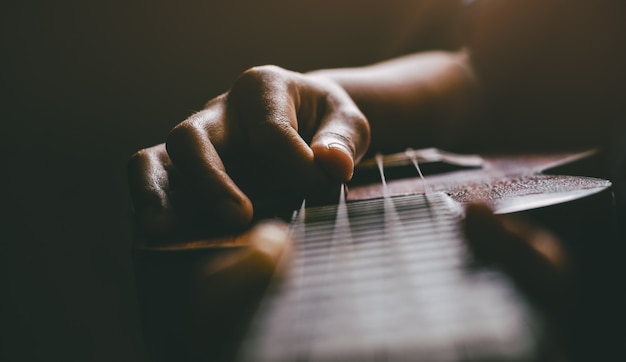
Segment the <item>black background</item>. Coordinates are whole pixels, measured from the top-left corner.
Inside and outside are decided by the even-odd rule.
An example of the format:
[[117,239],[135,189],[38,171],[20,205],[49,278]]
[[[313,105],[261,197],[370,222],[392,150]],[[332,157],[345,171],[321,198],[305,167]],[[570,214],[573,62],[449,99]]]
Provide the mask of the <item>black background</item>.
[[131,260],[130,203],[126,188],[125,165],[130,155],[137,150],[163,141],[170,129],[212,97],[225,91],[240,72],[251,66],[270,63],[301,71],[323,67],[358,66],[419,49],[455,47],[455,36],[445,31],[458,14],[458,1],[373,0],[315,1],[310,2],[282,0],[238,1],[41,1],[3,1],[0,6],[2,32],[0,66],[1,111],[0,116],[1,178],[0,279],[0,360],[95,360],[142,360],[141,333]]

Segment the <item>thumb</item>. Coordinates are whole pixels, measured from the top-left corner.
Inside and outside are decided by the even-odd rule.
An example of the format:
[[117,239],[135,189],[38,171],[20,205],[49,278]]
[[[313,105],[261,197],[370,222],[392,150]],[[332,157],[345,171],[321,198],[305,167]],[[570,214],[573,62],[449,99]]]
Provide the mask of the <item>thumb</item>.
[[354,109],[348,110],[332,110],[325,115],[321,122],[317,132],[312,140],[311,145],[315,160],[322,169],[333,179],[342,182],[346,182],[350,180],[353,174],[355,165],[362,157],[365,153],[369,145],[370,139],[370,130],[368,122],[361,112],[354,105]]
[[469,245],[476,257],[483,261],[494,263],[504,269],[529,297],[536,301],[557,318],[564,311],[564,306],[569,300],[571,284],[571,266],[564,249],[559,239],[547,230],[510,215],[494,215],[489,208],[483,205],[469,205],[466,210],[465,231]]

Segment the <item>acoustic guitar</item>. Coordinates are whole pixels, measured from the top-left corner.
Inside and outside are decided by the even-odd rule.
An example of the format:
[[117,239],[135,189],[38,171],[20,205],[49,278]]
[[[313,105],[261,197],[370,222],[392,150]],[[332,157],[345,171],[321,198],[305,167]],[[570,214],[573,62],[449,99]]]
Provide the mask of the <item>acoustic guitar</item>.
[[524,213],[546,224],[558,233],[590,227],[589,211],[599,219],[611,212],[610,181],[578,176],[557,176],[547,173],[588,158],[593,152],[529,155],[459,155],[428,148],[363,161],[335,204],[310,207],[304,206],[294,212],[291,222],[294,241],[293,252],[280,277],[270,283],[261,302],[243,312],[251,315],[250,322],[231,328],[226,321],[216,321],[217,332],[202,335],[200,345],[206,346],[206,351],[198,351],[196,337],[188,334],[189,316],[184,312],[193,296],[189,275],[208,257],[213,259],[230,248],[246,247],[238,244],[236,237],[216,241],[203,241],[156,248],[135,248],[135,264],[147,343],[154,359],[196,359],[252,361],[535,361],[545,358],[550,341],[542,315],[516,288],[510,279],[495,267],[479,264],[465,246],[460,224],[464,204],[475,201],[490,204],[496,213]]

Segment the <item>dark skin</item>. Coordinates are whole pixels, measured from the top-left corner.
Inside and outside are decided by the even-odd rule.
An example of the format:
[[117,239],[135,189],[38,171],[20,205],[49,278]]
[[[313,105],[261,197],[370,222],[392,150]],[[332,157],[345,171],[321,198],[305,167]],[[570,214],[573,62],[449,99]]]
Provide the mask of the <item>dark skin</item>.
[[[321,70],[301,75],[275,66],[255,67],[243,73],[228,92],[208,102],[204,109],[173,128],[165,143],[137,152],[129,163],[129,182],[141,233],[148,242],[165,243],[186,238],[248,228],[264,198],[287,194],[281,204],[292,205],[304,197],[315,197],[334,185],[350,180],[355,164],[369,152],[390,152],[418,146],[477,151],[485,150],[581,148],[600,145],[612,130],[625,92],[626,36],[624,5],[617,1],[597,1],[571,5],[565,1],[479,1],[474,7],[467,48],[454,52],[436,52],[416,54],[362,68]],[[472,247],[482,257],[499,263],[558,320],[572,288],[571,266],[558,238],[541,228],[507,217],[494,216],[482,206],[472,206],[467,211],[466,230]],[[206,286],[219,290],[219,283],[228,283],[228,278],[215,278],[211,275],[271,275],[289,239],[287,232],[272,225],[268,236],[251,241],[253,247],[228,261],[208,268]],[[268,226],[261,225],[251,231],[252,238]],[[262,255],[262,263],[249,255]],[[229,295],[221,295],[220,300],[228,300]]]
[[[462,130],[460,123],[469,121],[450,112],[448,104],[456,104],[459,114],[473,111],[474,103],[465,97],[475,85],[467,67],[466,55],[461,52],[420,54],[360,69],[331,70],[302,74],[291,72],[275,66],[264,66],[250,69],[239,78],[229,92],[210,101],[204,109],[178,125],[170,134],[166,144],[143,150],[132,157],[129,169],[130,184],[143,231],[150,236],[175,235],[180,215],[191,211],[182,206],[175,207],[172,179],[178,176],[185,185],[179,192],[194,194],[206,202],[207,212],[234,229],[248,226],[255,210],[251,199],[276,190],[299,197],[308,196],[329,185],[348,181],[356,164],[369,149],[392,151],[409,144],[417,137],[406,136],[399,141],[392,130],[410,128],[425,129],[425,133],[415,132],[421,144],[433,144],[437,134],[443,135],[447,129]],[[414,124],[413,119],[429,120],[427,124]],[[254,179],[254,189],[245,183]],[[416,67],[423,72],[408,72]]]

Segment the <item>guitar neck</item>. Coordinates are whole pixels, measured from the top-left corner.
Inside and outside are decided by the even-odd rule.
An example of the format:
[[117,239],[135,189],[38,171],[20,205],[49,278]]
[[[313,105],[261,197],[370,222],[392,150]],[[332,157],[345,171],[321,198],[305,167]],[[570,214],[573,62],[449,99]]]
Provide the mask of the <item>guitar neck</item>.
[[356,201],[343,204],[301,210],[294,227],[295,250],[285,275],[272,286],[242,346],[240,361],[367,361],[450,360],[461,360],[469,354],[482,360],[514,361],[521,356],[535,356],[539,353],[538,320],[503,274],[491,268],[475,266],[465,246],[459,228],[460,213],[457,204],[444,193],[434,193]]

